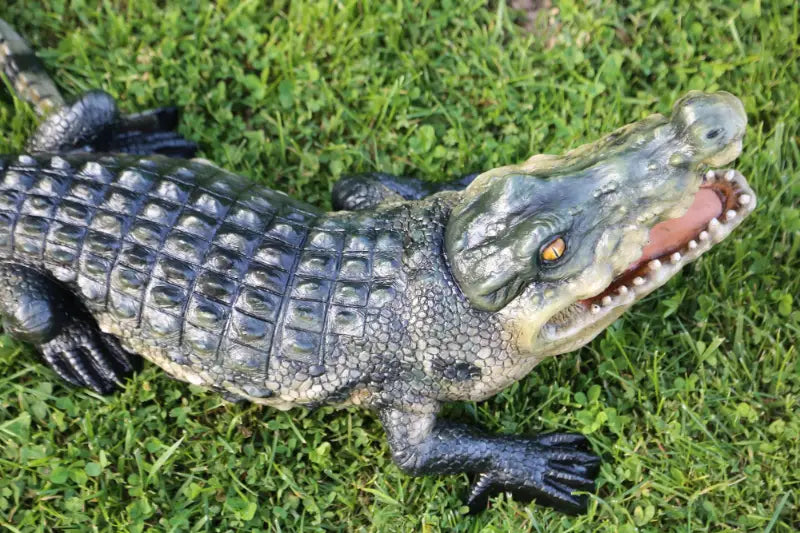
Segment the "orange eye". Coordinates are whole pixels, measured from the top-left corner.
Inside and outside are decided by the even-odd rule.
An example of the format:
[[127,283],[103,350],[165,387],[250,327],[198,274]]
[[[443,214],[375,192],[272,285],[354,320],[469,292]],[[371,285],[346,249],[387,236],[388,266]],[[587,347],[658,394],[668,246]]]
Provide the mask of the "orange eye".
[[541,259],[547,262],[552,262],[557,260],[562,257],[566,249],[566,243],[561,237],[557,237],[542,248],[540,255]]

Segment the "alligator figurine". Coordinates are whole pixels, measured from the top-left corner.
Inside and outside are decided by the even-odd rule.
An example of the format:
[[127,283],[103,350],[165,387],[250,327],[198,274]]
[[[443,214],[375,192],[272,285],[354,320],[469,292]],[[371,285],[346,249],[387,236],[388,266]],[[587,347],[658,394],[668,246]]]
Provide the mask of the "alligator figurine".
[[171,108],[122,117],[110,96],[94,90],[67,106],[23,40],[4,22],[0,27],[0,63],[19,96],[36,104],[46,117],[22,155],[0,157],[0,313],[6,333],[34,345],[57,374],[73,384],[108,394],[134,370],[141,356],[164,369],[170,376],[238,398],[283,409],[299,406],[360,405],[376,412],[387,434],[393,461],[409,475],[472,473],[478,476],[467,501],[473,511],[486,507],[489,495],[502,491],[571,513],[585,512],[599,464],[583,435],[558,433],[529,437],[487,435],[472,427],[436,418],[443,401],[485,399],[527,375],[542,359],[581,348],[636,303],[725,238],[755,208],[756,196],[736,170],[714,170],[739,156],[747,120],[741,102],[731,94],[691,92],[676,102],[669,118],[656,114],[560,156],[542,155],[438,187],[413,179],[374,174],[344,178],[333,185],[334,212],[326,212],[191,157],[196,147],[172,131],[177,117]]

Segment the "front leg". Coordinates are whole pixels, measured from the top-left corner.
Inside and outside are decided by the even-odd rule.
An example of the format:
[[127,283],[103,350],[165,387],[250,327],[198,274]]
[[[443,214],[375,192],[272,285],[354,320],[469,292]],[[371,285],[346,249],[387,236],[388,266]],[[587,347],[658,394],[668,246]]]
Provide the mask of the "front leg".
[[342,177],[334,183],[331,198],[334,210],[358,211],[372,209],[383,203],[404,200],[401,195],[382,183],[379,178],[380,174],[371,173],[369,174],[355,175]]
[[470,426],[439,420],[432,414],[418,414],[389,409],[379,414],[387,434],[394,462],[403,470],[412,475],[474,473],[479,475],[466,502],[473,513],[485,508],[491,495],[504,491],[511,492],[515,499],[526,501],[534,499],[539,503],[570,514],[586,512],[588,500],[586,495],[574,495],[573,491],[593,491],[600,458],[588,452],[588,440],[581,434],[547,434],[531,438],[487,435]]
[[394,201],[411,200],[418,200],[437,192],[449,190],[464,190],[480,173],[470,174],[454,180],[443,183],[434,183],[411,177],[396,176],[383,173],[368,173],[343,177],[334,183],[332,194],[332,203],[335,210],[362,210],[373,209],[381,204]]

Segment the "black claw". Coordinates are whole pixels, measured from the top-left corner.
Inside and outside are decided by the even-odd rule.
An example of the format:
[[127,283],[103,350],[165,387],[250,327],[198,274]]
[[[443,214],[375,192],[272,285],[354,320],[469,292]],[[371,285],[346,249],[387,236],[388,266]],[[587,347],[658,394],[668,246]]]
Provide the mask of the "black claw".
[[116,383],[118,379],[117,377],[119,370],[115,368],[114,362],[112,358],[107,358],[105,354],[101,353],[94,345],[88,345],[82,350],[84,358],[90,362],[93,369],[100,379],[105,382],[111,382]]
[[575,515],[585,513],[588,508],[588,498],[584,495],[574,495],[568,490],[563,490],[556,486],[546,484],[542,494],[536,498],[538,503],[548,505],[562,512]]
[[547,481],[536,486],[498,481],[496,476],[491,473],[480,474],[480,476],[474,485],[466,502],[469,509],[469,514],[476,514],[488,508],[490,498],[507,490],[515,500],[524,504],[535,499],[538,504],[552,507],[560,511],[570,514],[581,514],[586,512],[588,507],[588,496],[572,494],[575,490],[588,491],[593,490],[594,484],[592,480],[575,477],[571,479],[545,477]]
[[112,140],[109,147],[109,151],[130,153],[143,155],[152,154],[161,154],[169,157],[190,158],[196,154],[198,148],[195,143],[184,138],[176,132],[154,132],[150,133],[138,131],[119,133]]
[[594,487],[594,480],[586,477],[565,472],[557,470],[551,470],[545,474],[545,478],[547,479],[556,486],[563,485],[570,488],[585,491],[591,491]]
[[86,364],[85,360],[86,356],[78,349],[70,349],[63,352],[62,359],[66,361],[72,370],[79,378],[81,385],[98,392],[102,389],[101,382],[95,374],[90,366]]
[[103,395],[110,394],[117,390],[126,374],[114,368],[113,360],[107,356],[106,352],[100,350],[96,344],[89,344],[80,348],[75,351],[74,363],[76,367],[82,367],[85,378],[85,385],[98,393]]
[[66,327],[57,337],[41,346],[41,351],[45,360],[58,375],[73,385],[81,387],[87,387],[100,394],[106,395],[115,391],[121,384],[125,377],[129,376],[141,363],[140,358],[127,353],[110,337],[95,330],[95,326],[88,322],[77,320]]
[[486,509],[490,496],[508,490],[516,500],[526,502],[533,500],[569,514],[586,513],[589,498],[584,494],[572,494],[576,492],[592,492],[595,485],[594,479],[599,468],[599,457],[584,451],[590,446],[586,436],[571,434],[551,434],[536,438],[522,446],[516,446],[503,453],[509,455],[504,458],[499,455],[497,466],[492,470],[481,474],[474,484],[467,501],[471,514]]
[[125,376],[142,369],[142,358],[134,355],[126,351],[119,345],[119,341],[114,337],[105,333],[101,333],[102,342],[108,348],[108,353],[113,359],[118,375]]
[[139,131],[144,133],[161,132],[171,131],[177,128],[179,120],[179,110],[174,106],[167,106],[123,116],[119,120],[119,131]]
[[564,453],[557,457],[550,458],[549,462],[553,468],[570,473],[584,475],[596,475],[600,465],[600,457],[586,452],[575,451],[570,453]]
[[480,473],[471,489],[465,504],[469,507],[469,514],[476,514],[487,508],[490,498],[501,491],[496,487],[497,483],[492,473]]
[[576,463],[572,464],[567,464],[551,462],[549,464],[553,471],[557,471],[572,475],[579,476],[585,478],[593,479],[599,471],[599,465],[587,466]]
[[198,148],[196,143],[186,139],[175,131],[179,121],[179,110],[173,106],[168,106],[121,117],[116,125],[116,133],[111,142],[111,151],[119,151],[144,155],[156,153],[170,157],[189,158],[194,157]]
[[581,448],[588,449],[590,445],[588,438],[582,434],[578,433],[552,433],[539,436],[534,440],[540,445],[552,447],[564,447],[572,449],[577,448]]
[[46,348],[42,350],[42,355],[46,362],[60,378],[75,386],[79,387],[83,385],[78,376],[73,373],[71,368],[63,361],[59,354],[57,354]]

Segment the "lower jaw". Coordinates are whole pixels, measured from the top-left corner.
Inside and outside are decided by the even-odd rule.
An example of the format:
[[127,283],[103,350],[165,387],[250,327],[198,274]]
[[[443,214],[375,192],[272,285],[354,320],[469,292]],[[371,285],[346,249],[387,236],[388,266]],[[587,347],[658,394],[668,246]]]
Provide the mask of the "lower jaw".
[[685,231],[687,238],[655,250],[644,249],[643,257],[618,277],[602,292],[590,298],[578,301],[552,319],[543,327],[538,340],[550,346],[547,356],[574,350],[589,341],[617,318],[632,305],[667,282],[685,266],[695,260],[729,235],[756,206],[755,196],[742,175],[734,170],[723,171],[708,171],[700,190],[712,190],[719,195],[719,208],[711,220],[701,222],[695,231]]

